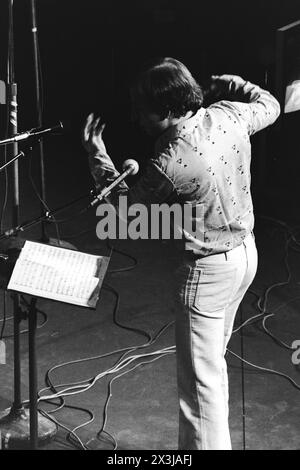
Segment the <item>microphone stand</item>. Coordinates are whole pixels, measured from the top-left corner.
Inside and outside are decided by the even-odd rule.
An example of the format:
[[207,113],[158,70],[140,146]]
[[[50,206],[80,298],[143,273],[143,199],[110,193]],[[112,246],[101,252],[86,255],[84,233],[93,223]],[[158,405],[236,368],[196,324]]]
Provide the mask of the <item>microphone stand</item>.
[[[36,103],[36,108],[38,127],[42,127],[42,110],[40,90],[40,83],[39,62],[38,39],[38,33],[36,17],[36,11],[35,0],[31,0],[31,17],[32,25],[33,49],[34,59],[35,81]],[[44,155],[44,151],[43,142],[41,139],[39,142],[39,151],[40,173],[41,195],[41,199],[46,202],[46,189],[45,176]],[[41,223],[41,240],[44,242],[48,242],[49,238],[47,234],[46,226],[43,220]],[[41,210],[45,211],[43,204],[41,204]]]
[[[36,0],[31,0],[31,16],[33,47],[35,82],[36,111],[38,127],[42,127],[42,104],[40,70],[40,63],[38,39],[38,29],[36,15]],[[40,175],[40,180],[41,200],[46,202],[47,200],[46,188],[45,169],[44,148],[42,139],[41,141],[40,139],[38,153],[39,151]],[[55,238],[49,238],[46,228],[47,223],[46,219],[41,220],[41,241],[45,243],[49,243],[52,245],[74,249],[76,249],[75,246],[65,241],[59,240]],[[41,211],[45,213],[45,207],[41,201]]]
[[[90,197],[91,193],[81,196],[53,210],[24,222],[0,234],[0,241],[8,238],[14,236],[20,232],[24,232],[27,229],[31,228],[39,223],[44,220],[51,220],[54,216],[75,204],[80,201],[88,197]],[[93,206],[90,205],[81,211],[80,210],[80,214],[85,212]]]
[[[17,298],[14,304],[15,309],[14,313],[14,317],[17,327],[22,320],[28,319],[29,331],[29,397],[29,410],[24,408],[21,400],[20,385],[20,362],[19,339],[19,329],[14,328],[14,344],[15,348],[14,363],[15,381],[14,394],[15,396],[13,404],[10,410],[5,410],[0,421],[0,431],[2,444],[0,448],[18,449],[30,447],[33,450],[37,450],[39,442],[46,442],[55,436],[57,429],[57,425],[44,416],[38,413],[37,376],[35,335],[37,324],[36,298],[32,298],[30,306],[27,311],[23,311],[20,305],[20,298],[19,294],[13,293],[13,298]],[[21,224],[16,225],[12,228],[0,234],[0,242],[15,236],[27,229],[48,219],[49,220],[58,213],[87,197],[93,195],[93,190],[90,193],[80,197],[64,205]],[[25,156],[26,152],[21,151],[1,168],[0,171],[13,163],[14,165],[20,156]],[[18,242],[13,251],[12,257],[16,259],[16,250],[21,251],[22,240],[17,238]],[[12,265],[14,260],[8,255],[2,253],[2,258]],[[90,203],[82,212],[85,212],[94,206]],[[32,151],[32,146],[29,146],[28,151]],[[100,200],[98,195],[97,201]]]
[[[17,134],[17,85],[15,82],[14,61],[13,12],[13,0],[9,0],[8,6],[9,22],[8,57],[7,80],[9,115],[9,125],[8,129],[10,137]],[[12,421],[24,418],[24,411],[21,400],[20,381],[20,352],[19,329],[19,325],[20,321],[18,313],[19,312],[20,302],[18,294],[13,294],[14,316],[14,400],[9,417],[10,417]],[[13,184],[13,197],[12,220],[14,225],[18,224],[19,216],[19,183],[18,160],[15,160],[13,166],[12,174]],[[12,144],[13,153],[18,155],[18,144],[16,142]]]
[[[11,409],[1,413],[0,426],[1,436],[1,442],[4,436],[9,436],[9,447],[28,442],[30,433],[29,428],[29,413],[24,409],[21,398],[21,369],[20,346],[20,324],[23,318],[23,314],[20,303],[20,296],[17,292],[12,295],[13,304],[14,354],[14,400]],[[13,136],[17,134],[18,127],[17,116],[17,85],[15,81],[14,52],[13,2],[14,0],[8,0],[9,29],[9,36],[8,41],[9,45],[8,56],[7,79],[9,110],[9,135]],[[14,226],[18,226],[19,222],[19,207],[20,203],[19,184],[19,173],[18,158],[13,158],[12,178],[13,192],[12,222]],[[52,435],[56,430],[56,426],[50,421],[40,416],[42,424],[46,423],[44,431],[44,435]],[[18,142],[12,143],[12,151],[14,155],[18,155]],[[5,291],[3,295],[7,295]]]
[[[13,293],[14,303],[14,317],[16,326],[14,328],[14,337],[15,353],[14,357],[15,385],[15,399],[12,408],[4,413],[0,421],[0,431],[1,441],[3,440],[5,448],[12,448],[29,447],[35,450],[38,446],[38,442],[45,442],[52,438],[57,432],[56,424],[47,418],[38,413],[37,378],[36,355],[35,336],[37,324],[36,298],[32,298],[30,306],[27,313],[22,310],[20,304],[20,294]],[[55,215],[83,199],[92,196],[93,200],[83,209],[78,214],[85,213],[97,203],[101,203],[111,191],[113,187],[124,179],[128,174],[132,173],[132,169],[128,169],[122,174],[117,179],[107,187],[103,188],[98,194],[93,191],[66,204],[21,224],[19,223],[12,228],[0,234],[0,242],[5,239],[16,236],[20,232],[37,224],[48,219],[54,218]],[[30,397],[29,404],[29,411],[24,409],[21,399],[20,386],[20,361],[19,338],[19,324],[22,320],[28,318],[29,329],[29,393]],[[21,151],[1,168],[0,171],[7,167],[11,162],[15,165],[20,156],[25,156],[25,152]],[[12,263],[9,255],[2,254],[2,258]],[[15,248],[21,250],[21,240],[19,239],[19,246]],[[28,149],[32,151],[32,146]]]

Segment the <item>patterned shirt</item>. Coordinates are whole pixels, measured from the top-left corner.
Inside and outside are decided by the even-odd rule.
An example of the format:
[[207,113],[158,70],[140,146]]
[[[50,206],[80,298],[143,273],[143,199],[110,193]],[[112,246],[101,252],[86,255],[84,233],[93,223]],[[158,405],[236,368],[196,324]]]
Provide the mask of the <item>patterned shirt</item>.
[[[187,226],[194,229],[189,231],[184,224],[182,230],[186,249],[201,256],[228,251],[241,244],[247,235],[253,230],[254,220],[252,200],[250,190],[251,135],[273,123],[280,114],[280,106],[276,99],[268,92],[236,76],[235,91],[242,101],[219,101],[206,108],[200,108],[196,114],[181,123],[167,129],[156,142],[154,157],[149,160],[145,172],[134,186],[129,189],[125,183],[121,184],[108,200],[116,206],[119,194],[127,194],[128,204],[141,203],[146,205],[166,203],[170,205],[176,203],[191,209],[188,213],[191,220]],[[108,155],[97,153],[89,156],[90,166],[98,189],[108,184],[119,175]]]

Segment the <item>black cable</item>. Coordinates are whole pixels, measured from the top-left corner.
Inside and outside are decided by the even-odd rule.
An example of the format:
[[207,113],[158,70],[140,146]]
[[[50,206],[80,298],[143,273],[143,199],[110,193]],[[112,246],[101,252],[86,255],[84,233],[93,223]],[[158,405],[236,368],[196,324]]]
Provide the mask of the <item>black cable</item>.
[[[117,318],[117,314],[120,302],[120,294],[111,286],[107,284],[102,287],[113,293],[116,299],[113,315],[114,321],[115,324],[120,327],[146,336],[149,340],[149,344],[152,344],[153,340],[149,334],[142,330],[124,325],[119,322]],[[242,362],[242,384],[243,406],[243,445],[245,451],[246,445],[245,404],[245,374],[244,359]],[[103,425],[97,435],[98,439],[111,444],[116,448],[117,444],[115,438],[104,429]],[[109,401],[111,397],[111,386],[113,381],[119,377],[115,377],[109,381],[108,392],[103,413],[103,421],[105,426],[107,416],[107,409]],[[270,290],[269,287],[264,293],[263,297],[259,296],[260,306],[263,304],[265,310],[265,314],[270,314],[266,310],[267,297]],[[241,345],[242,357],[244,354],[244,337],[242,331],[241,340]],[[112,248],[115,251],[132,259],[137,263],[136,259],[116,249]],[[72,442],[77,436],[73,434],[68,435]],[[123,358],[131,349],[131,352],[134,348],[128,348],[126,352],[121,357]],[[56,393],[56,390],[49,377],[48,385],[50,383]],[[69,406],[64,404],[64,399],[58,409],[64,406]],[[277,373],[281,376],[288,377],[283,374]],[[88,449],[88,443],[84,445]],[[135,348],[144,347],[143,345]],[[270,371],[276,374],[276,371]],[[132,269],[133,265],[128,268]],[[128,372],[127,370],[122,375]],[[230,351],[230,353],[235,354]],[[118,361],[120,361],[119,357]]]
[[[114,366],[114,367],[125,357],[127,353],[147,346],[153,343],[167,328],[171,326],[175,322],[171,322],[161,328],[154,338],[145,331],[123,325],[120,324],[116,318],[119,306],[120,297],[118,293],[111,286],[107,286],[109,290],[115,294],[116,300],[113,315],[114,322],[121,327],[147,336],[149,343],[131,348],[126,348],[125,352],[118,359]],[[114,437],[104,429],[103,425],[100,430],[97,434],[97,439],[101,440],[112,445],[115,450],[117,447],[117,443]],[[46,383],[53,392],[57,393],[56,389],[50,378],[49,373],[51,371],[47,371],[46,376]],[[105,408],[103,414],[104,422],[103,420],[104,426],[106,421],[106,416],[108,404],[111,397],[110,390],[106,400]],[[61,400],[59,406],[55,411],[62,408],[62,407],[66,406],[64,400]],[[70,441],[72,441],[74,437],[74,432],[68,435]],[[111,387],[112,382],[118,377],[116,377],[109,382]],[[88,443],[84,445],[89,450]],[[121,375],[125,374],[123,372]]]
[[137,266],[138,262],[136,258],[133,256],[126,253],[121,250],[117,249],[113,246],[111,244],[109,239],[108,238],[106,243],[108,248],[113,252],[118,253],[132,260],[133,262],[133,264],[129,266],[121,268],[108,270],[107,273],[109,274],[123,272],[128,271],[133,269]]
[[288,275],[287,281],[273,284],[266,289],[263,295],[259,296],[257,304],[258,309],[262,312],[260,316],[253,317],[252,322],[242,322],[241,326],[234,331],[238,331],[241,330],[241,357],[228,349],[227,351],[239,359],[242,363],[242,389],[243,411],[243,450],[246,450],[246,424],[245,417],[246,419],[245,398],[245,364],[249,365],[254,368],[262,371],[271,373],[286,378],[299,391],[300,386],[289,376],[281,372],[253,364],[244,359],[244,341],[243,328],[247,325],[255,323],[253,322],[261,321],[264,332],[270,336],[277,344],[290,350],[293,350],[293,348],[278,338],[270,331],[266,328],[266,321],[275,315],[275,311],[293,301],[300,298],[300,297],[296,297],[276,308],[274,312],[269,312],[267,309],[268,296],[271,290],[275,287],[286,285],[290,283],[292,277],[288,262],[289,249],[293,248],[296,252],[300,252],[291,245],[291,243],[300,244],[296,238],[297,233],[284,222],[274,220],[273,218],[263,217],[274,222],[278,222],[279,225],[284,228],[285,240],[285,253],[284,260]]
[[[41,203],[46,210],[46,211],[51,212],[49,207],[46,202],[47,201],[44,201],[40,193],[39,192],[37,187],[34,181],[32,174],[32,158],[30,158],[29,161],[29,171],[28,169],[29,177],[30,181],[34,192]],[[61,239],[58,226],[58,222],[57,222],[55,217],[53,215],[52,217],[53,221],[55,225],[56,232],[58,241],[59,241],[59,245],[61,243]]]
[[[60,410],[65,406],[67,406],[65,402],[65,400],[63,396],[61,396],[59,397],[54,398],[51,400],[52,399],[47,400],[43,400],[44,402],[49,404],[52,405],[56,405],[56,408],[47,412],[50,414],[54,413]],[[57,391],[52,384],[48,387],[48,388],[55,393],[57,393]],[[53,403],[53,400],[58,400],[60,404]]]
[[[111,379],[108,384],[108,391],[103,413],[103,420],[102,425],[96,436],[99,440],[102,436],[102,433],[108,434],[112,440],[112,441],[115,445],[113,450],[117,450],[117,442],[115,438],[105,430],[108,414],[107,412],[109,403],[112,396],[112,383],[119,378],[124,375],[132,371],[141,366],[150,364],[151,363],[170,353],[171,352],[161,352],[158,357],[153,359],[149,361],[143,361],[135,365],[131,368],[119,374]],[[159,336],[158,334],[157,337]]]
[[256,370],[256,369],[262,371],[263,373],[267,372],[272,374],[277,375],[286,379],[298,390],[300,390],[300,384],[297,384],[291,377],[286,374],[282,373],[282,372],[271,369],[251,363],[245,359],[242,358],[237,354],[229,349],[227,349],[228,353],[232,354],[233,356],[237,358],[242,362],[243,362]]
[[80,447],[80,449],[87,450],[86,446],[84,445],[79,437],[73,430],[64,425],[55,418],[47,413],[47,412],[41,409],[39,409],[39,412],[48,419],[53,422],[58,426],[68,431],[67,438],[67,440],[69,440],[69,436],[72,435],[74,435],[75,440],[77,441],[76,444],[71,442],[71,443],[76,445],[76,449],[77,447],[77,442],[79,443]]
[[111,292],[115,295],[116,299],[116,301],[113,312],[113,320],[116,325],[123,329],[124,329],[140,334],[144,336],[150,341],[152,340],[151,335],[150,335],[146,332],[145,331],[138,328],[132,327],[127,326],[120,323],[117,318],[117,313],[119,309],[120,300],[120,296],[118,292],[111,286],[106,283],[104,285],[103,283],[103,288]]
[[[96,435],[96,439],[100,441],[100,442],[103,441],[104,443],[108,443],[112,445],[112,450],[116,450],[117,448],[117,442],[113,435],[111,435],[108,431],[104,430],[102,430],[100,434],[100,430]],[[88,446],[92,439],[90,439],[85,445],[89,448]],[[106,436],[103,436],[104,435]]]

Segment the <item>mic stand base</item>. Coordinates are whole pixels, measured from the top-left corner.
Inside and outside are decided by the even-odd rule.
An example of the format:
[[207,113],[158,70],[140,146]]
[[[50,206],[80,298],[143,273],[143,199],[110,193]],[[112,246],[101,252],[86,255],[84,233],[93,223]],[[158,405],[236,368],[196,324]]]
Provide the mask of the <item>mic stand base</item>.
[[[22,408],[14,410],[14,407],[10,408],[0,413],[0,422],[1,446],[2,450],[9,449],[29,449],[31,445],[30,438],[30,414],[29,409]],[[38,446],[48,443],[53,438],[57,432],[57,427],[55,423],[38,413]]]
[[20,310],[19,314],[28,319],[29,372],[29,410],[15,400],[10,410],[6,410],[0,419],[1,447],[5,449],[27,449],[36,450],[41,445],[49,441],[57,432],[57,427],[55,423],[38,412],[38,389],[36,342],[37,316],[36,297],[32,297],[30,304],[27,308],[27,311]]

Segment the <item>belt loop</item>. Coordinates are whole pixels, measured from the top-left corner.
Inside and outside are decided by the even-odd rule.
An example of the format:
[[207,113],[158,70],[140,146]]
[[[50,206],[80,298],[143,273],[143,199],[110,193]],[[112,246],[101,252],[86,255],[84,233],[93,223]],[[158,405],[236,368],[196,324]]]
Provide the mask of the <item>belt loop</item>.
[[224,253],[226,261],[228,260],[227,252]]

